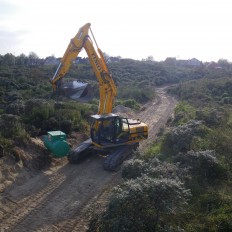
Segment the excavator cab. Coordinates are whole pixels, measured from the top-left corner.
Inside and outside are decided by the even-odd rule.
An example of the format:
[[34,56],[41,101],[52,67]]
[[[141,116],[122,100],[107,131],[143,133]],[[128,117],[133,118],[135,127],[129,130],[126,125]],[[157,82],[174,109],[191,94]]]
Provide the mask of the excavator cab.
[[126,120],[119,117],[118,115],[110,113],[111,114],[97,115],[93,115],[91,116],[92,120],[91,133],[91,138],[93,142],[100,146],[113,146],[117,144],[125,142],[129,140],[129,126]]
[[[135,126],[137,129],[140,124],[142,123],[138,120],[134,120],[126,118],[121,117],[115,114],[109,113],[111,114],[97,115],[99,114],[90,116],[93,120],[91,127],[91,138],[94,143],[99,146],[107,147],[111,147],[116,146],[120,144],[125,144],[128,142],[133,140],[132,134],[132,130]],[[136,131],[136,134],[138,134],[138,131]]]

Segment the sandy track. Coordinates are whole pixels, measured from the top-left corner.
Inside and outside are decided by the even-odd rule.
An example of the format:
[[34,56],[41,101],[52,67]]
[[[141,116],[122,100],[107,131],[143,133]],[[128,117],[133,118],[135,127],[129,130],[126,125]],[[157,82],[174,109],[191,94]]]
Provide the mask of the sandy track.
[[145,105],[145,110],[141,112],[138,116],[142,121],[148,124],[149,128],[149,134],[148,139],[140,143],[140,149],[145,149],[150,144],[155,141],[156,137],[156,134],[159,132],[160,128],[164,127],[167,121],[172,115],[174,111],[174,109],[177,103],[176,99],[166,94],[166,88],[164,87],[162,88],[157,88],[156,91],[157,97],[155,101],[154,102],[150,102]]
[[[108,172],[103,169],[103,158],[96,156],[92,156],[79,165],[71,165],[65,160],[58,165],[46,171],[35,176],[24,183],[13,188],[5,194],[3,202],[5,203],[0,206],[1,213],[0,218],[0,232],[11,231],[17,232],[36,231],[86,231],[89,219],[91,216],[92,212],[100,212],[110,196],[110,189],[120,181],[120,171],[116,172]],[[148,144],[155,140],[156,133],[162,128],[172,113],[176,103],[174,99],[166,95],[163,87],[157,90],[158,97],[156,101],[145,106],[144,111],[140,113],[139,118],[149,124],[149,139],[140,144],[141,149],[145,148]]]

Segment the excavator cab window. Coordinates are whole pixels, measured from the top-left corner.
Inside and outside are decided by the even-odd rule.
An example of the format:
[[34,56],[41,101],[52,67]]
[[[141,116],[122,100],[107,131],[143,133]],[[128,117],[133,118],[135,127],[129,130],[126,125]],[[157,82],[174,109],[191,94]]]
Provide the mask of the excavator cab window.
[[115,126],[116,130],[115,137],[116,143],[120,143],[128,141],[129,137],[129,127],[128,120],[126,118],[122,118],[118,117],[116,120]]
[[129,124],[127,119],[126,118],[114,117],[108,117],[104,117],[94,118],[91,129],[91,137],[93,142],[95,142],[100,145],[107,145],[108,143],[115,144],[122,143],[128,141],[129,137]]
[[94,119],[92,123],[91,130],[91,135],[92,141],[100,145],[106,145],[109,143],[114,143],[115,139],[114,133],[115,129],[115,120],[116,116],[109,114],[111,115],[93,115],[92,118]]

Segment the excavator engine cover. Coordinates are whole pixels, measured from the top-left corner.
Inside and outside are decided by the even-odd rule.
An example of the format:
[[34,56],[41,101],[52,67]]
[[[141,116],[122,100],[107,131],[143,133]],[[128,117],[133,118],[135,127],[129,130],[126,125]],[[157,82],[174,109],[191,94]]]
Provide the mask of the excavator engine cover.
[[64,96],[68,98],[82,102],[86,102],[90,101],[93,97],[93,89],[90,84],[76,81],[74,81],[72,82],[64,83],[60,88],[60,95]]
[[69,152],[70,148],[66,140],[66,135],[64,132],[60,131],[51,131],[45,136],[44,137],[44,144],[47,149],[52,153],[55,158],[60,158],[66,156]]

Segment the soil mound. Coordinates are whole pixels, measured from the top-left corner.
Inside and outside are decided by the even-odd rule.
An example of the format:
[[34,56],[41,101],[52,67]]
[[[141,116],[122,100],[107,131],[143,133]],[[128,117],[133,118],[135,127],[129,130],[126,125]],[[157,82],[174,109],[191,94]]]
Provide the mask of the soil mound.
[[111,111],[114,113],[118,114],[119,116],[131,118],[135,115],[133,114],[135,114],[133,110],[129,108],[122,105],[118,105]]

